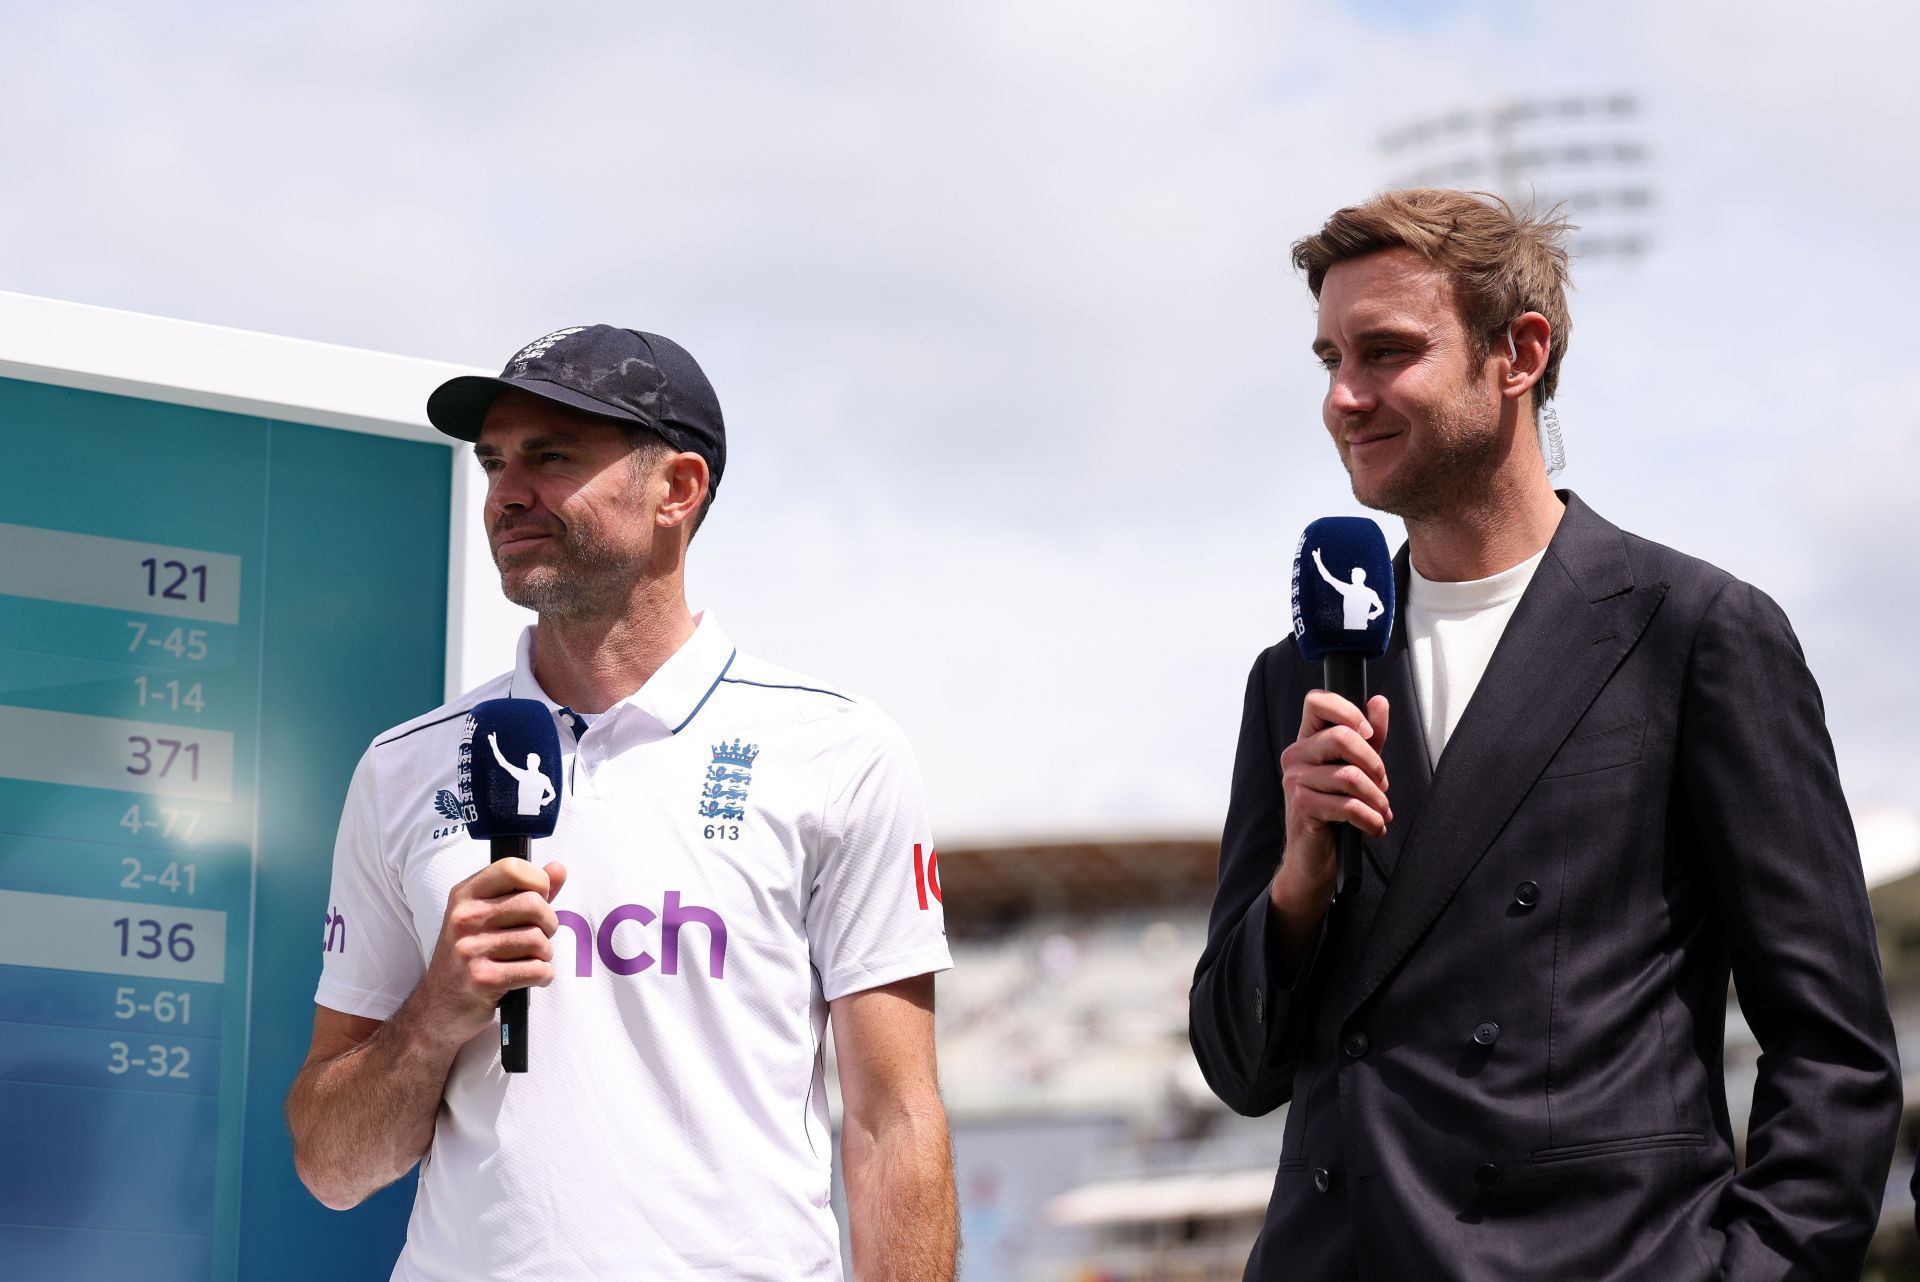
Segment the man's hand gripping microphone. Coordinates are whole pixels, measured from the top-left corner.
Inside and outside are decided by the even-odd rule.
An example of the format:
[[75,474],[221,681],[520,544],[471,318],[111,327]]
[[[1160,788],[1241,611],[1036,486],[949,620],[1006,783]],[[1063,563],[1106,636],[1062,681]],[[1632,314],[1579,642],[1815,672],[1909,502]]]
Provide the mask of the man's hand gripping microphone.
[[[1391,557],[1378,525],[1363,517],[1330,517],[1312,522],[1303,534],[1295,556],[1292,581],[1292,613],[1297,644],[1303,657],[1322,661],[1324,688],[1368,717],[1367,661],[1385,656],[1394,621],[1395,579]],[[1346,822],[1333,825],[1337,855],[1336,900],[1353,896],[1359,888],[1362,868],[1361,832]]]
[[[550,709],[539,700],[506,698],[483,701],[470,712],[470,734],[463,745],[460,765],[463,802],[467,807],[469,837],[490,841],[490,861],[528,858],[531,839],[552,835],[558,818],[560,799],[561,752]],[[499,1002],[502,1068],[509,1072],[526,1072],[528,1062],[527,987],[508,989]]]

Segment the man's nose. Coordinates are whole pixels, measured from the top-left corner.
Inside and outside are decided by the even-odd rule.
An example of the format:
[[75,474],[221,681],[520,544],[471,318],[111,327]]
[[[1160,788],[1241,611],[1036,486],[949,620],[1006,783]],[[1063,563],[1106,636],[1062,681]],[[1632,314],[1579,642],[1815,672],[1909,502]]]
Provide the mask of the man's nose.
[[1343,366],[1333,372],[1328,397],[1329,405],[1336,411],[1344,414],[1368,412],[1374,407],[1374,398],[1358,377],[1349,374]]
[[485,507],[492,515],[525,510],[532,505],[533,497],[526,470],[509,457],[491,476]]

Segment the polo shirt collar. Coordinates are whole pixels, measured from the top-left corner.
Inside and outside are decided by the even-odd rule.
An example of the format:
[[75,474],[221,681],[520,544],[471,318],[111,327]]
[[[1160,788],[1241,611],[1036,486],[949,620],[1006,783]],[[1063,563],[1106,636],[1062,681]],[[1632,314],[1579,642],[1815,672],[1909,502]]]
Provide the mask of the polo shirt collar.
[[[734,661],[736,648],[710,611],[703,611],[697,618],[695,631],[639,689],[599,714],[585,714],[595,722],[631,712],[645,716],[670,734],[677,733],[692,721],[716,689]],[[536,625],[528,625],[521,634],[508,695],[540,699],[557,714],[562,708],[540,686],[533,673],[533,654]]]

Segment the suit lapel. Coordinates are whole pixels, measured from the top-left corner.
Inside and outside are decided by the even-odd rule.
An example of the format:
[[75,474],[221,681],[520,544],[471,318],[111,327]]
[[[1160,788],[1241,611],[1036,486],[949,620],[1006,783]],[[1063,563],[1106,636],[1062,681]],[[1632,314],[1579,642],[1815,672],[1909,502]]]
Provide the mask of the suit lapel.
[[1409,580],[1409,555],[1404,545],[1395,559],[1397,611],[1387,651],[1381,659],[1369,665],[1370,692],[1387,696],[1390,708],[1389,732],[1382,756],[1389,783],[1389,796],[1395,818],[1384,837],[1363,842],[1383,882],[1391,880],[1405,839],[1423,807],[1432,776],[1431,760],[1414,682],[1406,629],[1405,610]]
[[[1512,815],[1552,756],[1639,638],[1664,596],[1667,584],[1635,585],[1627,558],[1624,535],[1566,492],[1567,511],[1440,760],[1424,798],[1398,838],[1396,875],[1387,887],[1363,950],[1360,986],[1353,991],[1352,1010],[1363,1004],[1418,943]],[[1403,659],[1410,713],[1419,716],[1411,698],[1410,664]],[[1390,760],[1388,777],[1397,791],[1402,778]],[[1402,816],[1396,795],[1396,829]]]

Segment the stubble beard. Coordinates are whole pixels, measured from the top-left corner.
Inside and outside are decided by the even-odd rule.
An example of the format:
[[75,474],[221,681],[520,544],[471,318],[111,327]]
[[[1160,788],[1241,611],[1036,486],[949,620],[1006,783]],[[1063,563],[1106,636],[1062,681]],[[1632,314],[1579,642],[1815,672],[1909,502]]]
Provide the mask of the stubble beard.
[[502,592],[510,602],[534,611],[544,619],[575,620],[616,615],[625,605],[632,585],[641,576],[641,557],[624,553],[593,532],[570,527],[553,534],[545,562],[528,567],[516,580],[511,579],[496,554],[496,567],[500,569]]
[[1363,493],[1349,461],[1347,465],[1354,497],[1364,506],[1416,522],[1446,518],[1481,506],[1489,493],[1502,451],[1498,432],[1472,407],[1466,388],[1448,402],[1433,408],[1419,443],[1405,451],[1398,467],[1370,492]]

